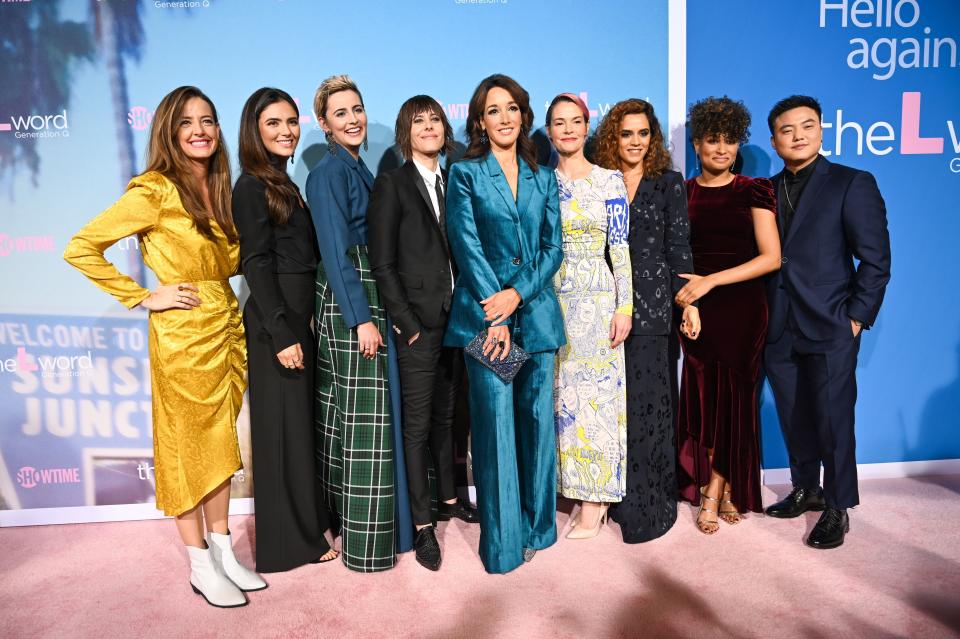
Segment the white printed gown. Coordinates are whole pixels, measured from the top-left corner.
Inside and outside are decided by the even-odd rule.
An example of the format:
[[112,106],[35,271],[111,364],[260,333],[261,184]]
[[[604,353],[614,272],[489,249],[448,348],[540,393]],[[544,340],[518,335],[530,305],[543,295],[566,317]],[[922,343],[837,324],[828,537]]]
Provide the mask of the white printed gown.
[[[558,446],[558,491],[567,498],[596,502],[619,502],[625,493],[626,453],[626,404],[623,345],[611,350],[610,329],[614,312],[632,317],[632,283],[628,244],[628,212],[626,188],[621,173],[595,166],[586,178],[571,181],[557,172],[561,213],[564,258],[555,280],[556,291],[564,316],[567,344],[558,351],[556,366],[555,417]],[[604,256],[608,247],[612,272]]]

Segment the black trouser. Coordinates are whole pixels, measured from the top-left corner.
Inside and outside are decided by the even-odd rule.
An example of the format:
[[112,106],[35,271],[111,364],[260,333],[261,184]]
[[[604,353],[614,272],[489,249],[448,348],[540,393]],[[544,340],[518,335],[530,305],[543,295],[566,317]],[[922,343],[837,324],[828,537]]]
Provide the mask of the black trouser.
[[413,522],[419,526],[431,523],[431,503],[428,473],[431,459],[435,471],[440,501],[447,501],[456,497],[453,462],[453,446],[452,425],[457,394],[463,379],[463,349],[444,348],[442,344],[444,329],[423,328],[418,339],[410,346],[398,340],[398,361],[401,380],[403,407],[403,430],[408,486]]
[[813,488],[819,486],[821,462],[824,470],[824,497],[828,507],[844,509],[859,504],[855,450],[854,418],[857,391],[855,375],[861,335],[827,340],[811,340],[804,338],[790,321],[783,334],[777,341],[768,343],[765,352],[765,369],[773,390],[782,429],[790,459],[792,484],[796,487]]

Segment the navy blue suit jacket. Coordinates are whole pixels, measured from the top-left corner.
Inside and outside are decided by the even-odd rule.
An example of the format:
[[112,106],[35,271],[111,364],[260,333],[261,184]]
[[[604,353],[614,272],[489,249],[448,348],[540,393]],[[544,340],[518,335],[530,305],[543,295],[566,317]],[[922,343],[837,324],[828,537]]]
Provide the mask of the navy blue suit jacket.
[[[768,341],[776,341],[783,333],[789,311],[804,338],[814,340],[828,340],[851,336],[850,319],[858,320],[868,329],[876,320],[890,276],[891,255],[885,205],[874,178],[870,173],[831,162],[821,156],[805,188],[787,234],[782,239],[782,266],[768,280],[769,314]],[[772,177],[778,198],[778,224],[782,223],[785,200],[783,196],[783,171]]]
[[446,216],[449,246],[459,269],[445,341],[446,346],[463,347],[488,326],[480,301],[506,288],[514,288],[522,298],[521,305],[504,324],[521,326],[522,347],[530,353],[555,350],[566,343],[564,324],[553,281],[563,258],[558,186],[554,172],[543,166],[536,173],[520,158],[516,202],[504,175],[492,152],[483,157],[457,162],[450,169],[446,202]]
[[306,195],[316,231],[323,266],[332,291],[347,326],[352,327],[371,321],[371,313],[359,274],[347,254],[350,247],[367,245],[367,230],[366,211],[374,178],[362,160],[355,160],[345,149],[339,148],[334,152],[326,154],[310,172],[306,184]]

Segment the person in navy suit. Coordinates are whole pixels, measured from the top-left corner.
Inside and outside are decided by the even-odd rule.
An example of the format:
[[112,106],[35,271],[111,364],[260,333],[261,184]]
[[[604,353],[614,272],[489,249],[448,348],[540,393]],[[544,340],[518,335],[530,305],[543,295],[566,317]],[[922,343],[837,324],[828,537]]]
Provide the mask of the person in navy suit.
[[470,141],[464,160],[451,166],[446,202],[448,237],[451,253],[459,269],[444,345],[463,349],[479,334],[485,332],[485,352],[492,358],[505,357],[515,342],[531,355],[511,383],[506,383],[472,357],[466,357],[471,423],[473,462],[481,530],[479,554],[488,573],[507,573],[556,541],[556,439],[553,420],[554,357],[558,348],[566,343],[561,310],[552,284],[563,258],[558,185],[553,171],[538,168],[533,141],[529,137],[534,116],[527,91],[509,77],[497,74],[482,80],[469,102],[467,128]]
[[[821,107],[813,97],[793,95],[777,103],[768,115],[772,146],[784,162],[784,169],[773,178],[778,201],[778,223],[782,247],[781,269],[773,273],[768,283],[769,320],[765,361],[766,374],[771,383],[790,460],[793,490],[786,498],[767,508],[767,515],[782,518],[796,517],[809,510],[824,511],[805,543],[813,548],[834,548],[842,544],[850,523],[846,510],[859,504],[854,431],[857,359],[863,331],[875,324],[890,276],[891,258],[885,204],[872,174],[831,162],[819,154],[822,138]],[[821,465],[825,479],[820,489]]]

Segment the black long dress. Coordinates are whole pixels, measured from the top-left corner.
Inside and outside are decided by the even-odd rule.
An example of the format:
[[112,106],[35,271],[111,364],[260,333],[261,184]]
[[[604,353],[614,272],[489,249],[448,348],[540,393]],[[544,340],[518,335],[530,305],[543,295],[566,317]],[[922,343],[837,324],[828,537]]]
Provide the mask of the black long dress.
[[[330,526],[330,515],[320,500],[315,469],[314,382],[316,343],[310,328],[314,307],[314,280],[319,254],[311,216],[302,203],[298,202],[285,226],[278,226],[270,221],[263,183],[244,172],[233,189],[233,218],[240,235],[241,265],[250,293],[243,312],[247,344],[256,531],[256,568],[258,572],[286,571],[318,558],[330,548],[323,534]],[[303,369],[286,369],[277,358],[277,353],[299,342],[304,355]]]
[[681,273],[692,273],[693,265],[689,242],[689,222],[683,177],[675,171],[667,171],[657,178],[642,180],[630,204],[628,240],[633,278],[633,324],[625,345],[627,408],[627,458],[626,491],[623,501],[610,507],[610,516],[621,525],[622,539],[627,543],[645,542],[661,536],[671,528],[677,517],[677,488],[669,339],[673,330],[674,296],[686,281],[677,276]]

